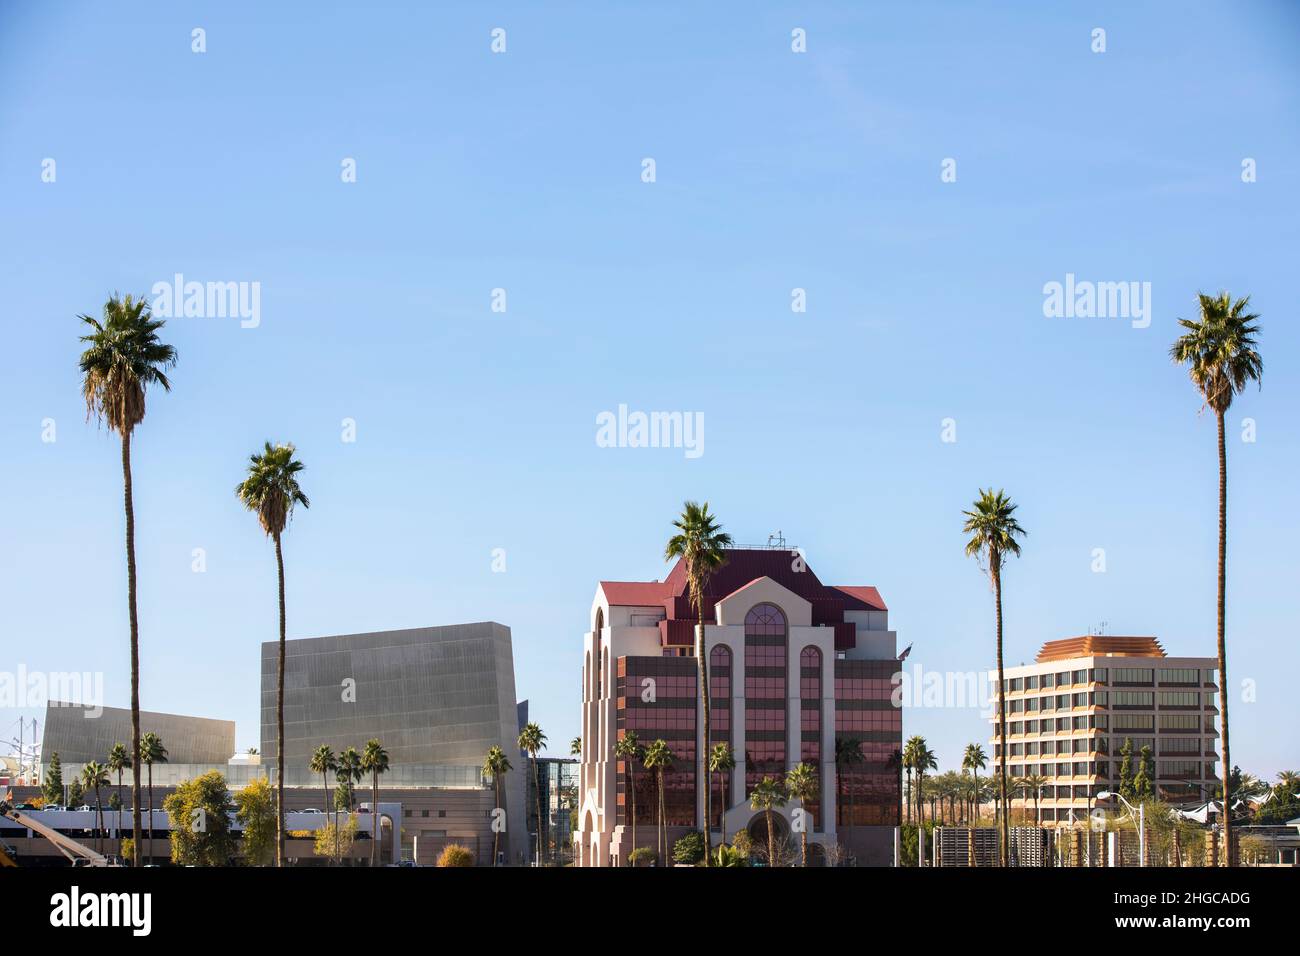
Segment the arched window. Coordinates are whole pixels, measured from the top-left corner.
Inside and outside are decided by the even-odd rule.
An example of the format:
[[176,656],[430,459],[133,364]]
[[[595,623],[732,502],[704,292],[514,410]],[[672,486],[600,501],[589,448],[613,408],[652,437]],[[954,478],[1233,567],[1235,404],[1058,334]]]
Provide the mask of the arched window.
[[[800,653],[800,692],[801,708],[800,761],[811,765],[820,777],[822,754],[821,740],[822,734],[822,652],[814,646],[807,646]],[[819,791],[819,797],[805,808],[813,818],[815,830],[821,831],[821,807],[822,797]]]
[[745,797],[749,796],[765,775],[782,778],[786,770],[786,678],[787,623],[784,613],[773,604],[761,603],[750,609],[745,618]]
[[602,684],[604,655],[602,651],[603,632],[604,624],[603,608],[597,608],[593,638],[593,645],[596,650],[594,659],[597,663],[597,668],[593,678],[593,700],[600,700],[602,696]]

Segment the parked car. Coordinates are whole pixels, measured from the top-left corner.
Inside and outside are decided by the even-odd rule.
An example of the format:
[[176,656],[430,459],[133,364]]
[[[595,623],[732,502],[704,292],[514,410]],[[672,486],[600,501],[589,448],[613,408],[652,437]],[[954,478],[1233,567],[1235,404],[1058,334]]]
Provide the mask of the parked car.
[[41,808],[47,811],[63,812],[67,810],[66,806],[55,804],[47,804]]
[[323,810],[315,808],[305,808],[296,812],[307,814],[322,814],[325,812]]
[[88,804],[83,804],[73,809],[79,812],[94,812],[94,808]]

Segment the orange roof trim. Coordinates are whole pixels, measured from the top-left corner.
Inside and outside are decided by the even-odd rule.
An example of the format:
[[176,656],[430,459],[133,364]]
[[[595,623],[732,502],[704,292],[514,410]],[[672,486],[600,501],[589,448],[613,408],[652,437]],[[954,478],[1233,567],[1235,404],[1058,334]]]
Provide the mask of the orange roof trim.
[[1038,662],[1044,662],[1092,656],[1147,657],[1167,657],[1166,653],[1156,637],[1130,637],[1090,635],[1045,642],[1037,657]]

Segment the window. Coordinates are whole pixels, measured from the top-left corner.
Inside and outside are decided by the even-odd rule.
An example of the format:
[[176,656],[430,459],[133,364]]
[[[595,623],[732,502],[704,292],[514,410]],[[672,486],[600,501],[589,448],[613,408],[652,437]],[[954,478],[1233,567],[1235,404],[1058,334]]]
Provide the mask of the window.
[[1154,697],[1153,692],[1127,691],[1115,691],[1109,693],[1110,706],[1117,708],[1128,708],[1149,709],[1153,707]]
[[1149,668],[1112,668],[1111,675],[1111,685],[1149,685],[1153,684],[1153,670]]
[[761,603],[750,609],[745,619],[745,755],[746,761],[745,792],[746,798],[766,774],[780,778],[786,771],[786,619],[782,611],[773,604]]
[[1175,692],[1161,691],[1160,696],[1160,707],[1165,708],[1183,708],[1200,709],[1200,694],[1196,692]]
[[1163,668],[1158,670],[1158,681],[1162,684],[1179,684],[1196,685],[1200,683],[1200,671],[1195,668]]
[[1159,726],[1162,731],[1186,732],[1195,731],[1199,728],[1200,720],[1197,715],[1169,715],[1161,714]]
[[1073,672],[1073,682],[1076,684],[1087,683],[1088,679],[1088,671],[1085,669],[1081,669]]
[[[800,761],[811,765],[819,774],[821,765],[822,698],[822,654],[818,648],[809,645],[800,652],[800,688],[801,708]],[[821,829],[821,806],[822,796],[819,792],[817,797],[805,808],[813,818],[815,831]]]

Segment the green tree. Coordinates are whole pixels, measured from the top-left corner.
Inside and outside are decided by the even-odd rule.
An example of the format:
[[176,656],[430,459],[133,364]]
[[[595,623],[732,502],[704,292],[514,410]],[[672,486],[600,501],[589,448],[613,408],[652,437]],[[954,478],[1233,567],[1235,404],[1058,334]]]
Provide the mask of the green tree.
[[1049,783],[1048,778],[1036,773],[1024,776],[1021,781],[1026,795],[1032,796],[1035,808],[1035,826],[1041,826],[1040,799],[1043,790]]
[[110,784],[107,767],[95,761],[90,761],[83,765],[81,775],[81,780],[83,787],[86,791],[93,791],[95,804],[97,848],[102,855],[103,849],[103,808],[100,796],[101,787],[107,788]]
[[[703,745],[698,750],[696,762],[696,780],[708,780],[706,753],[711,745],[711,703],[703,604],[705,586],[709,576],[725,562],[725,549],[733,543],[730,535],[722,531],[716,517],[710,513],[708,501],[701,504],[686,500],[681,515],[672,522],[676,531],[665,546],[665,560],[681,559],[685,562],[689,599],[695,610],[697,619],[695,649],[698,691],[701,704],[701,738]],[[711,863],[711,788],[705,787],[705,825],[703,829],[706,867]]]
[[544,748],[547,738],[538,724],[529,721],[518,736],[517,745],[519,749],[528,753],[532,766],[537,808],[537,858],[539,865],[545,861],[547,844],[546,835],[546,816],[544,810],[543,792],[540,786],[537,754]]
[[[157,334],[165,322],[153,319],[145,299],[114,295],[107,300],[102,311],[102,321],[85,314],[78,317],[91,330],[79,340],[86,346],[79,359],[83,396],[88,414],[120,436],[123,479],[131,673],[132,753],[140,747],[139,668],[139,640],[131,447],[134,431],[146,415],[146,389],[154,384],[169,392],[171,384],[165,372],[176,364],[176,349],[160,341]],[[141,783],[138,765],[133,767],[133,864],[139,866]]]
[[644,749],[639,743],[638,735],[635,730],[626,730],[616,743],[614,750],[616,757],[623,765],[625,791],[630,799],[631,844],[634,850],[637,845],[636,829],[637,821],[635,779],[634,775],[635,763],[643,759]]
[[987,756],[982,747],[977,743],[970,743],[966,747],[963,757],[962,767],[963,771],[970,771],[972,775],[972,818],[978,825],[979,811],[978,799],[979,789],[978,771],[987,767]]
[[673,846],[673,862],[694,866],[701,862],[704,855],[704,843],[702,834],[698,831],[691,831],[676,841]]
[[1002,572],[1004,560],[1009,556],[1017,556],[1022,552],[1018,539],[1026,534],[1014,515],[1018,507],[1000,490],[996,493],[991,489],[981,491],[971,510],[963,512],[965,519],[963,533],[970,535],[965,546],[965,555],[979,559],[989,575],[995,599],[996,657],[998,700],[998,753],[995,758],[998,772],[1002,811],[999,850],[999,866],[1006,867],[1009,862],[1009,828],[1007,809],[1007,796],[1006,685],[1003,662]]
[[664,740],[658,738],[644,750],[643,763],[645,769],[654,773],[657,786],[658,804],[657,859],[667,860],[667,838],[664,776],[667,771],[671,770],[675,759],[673,752]]
[[345,805],[348,812],[352,812],[355,806],[354,797],[354,785],[362,780],[363,774],[361,767],[361,754],[353,747],[348,747],[338,755],[338,766],[336,770],[336,779],[344,792],[346,801]]
[[64,798],[64,787],[61,762],[58,752],[53,752],[49,766],[41,786],[41,793],[46,805],[61,804]]
[[277,820],[275,794],[269,782],[260,776],[235,794],[236,818],[243,828],[243,856],[248,865],[265,866],[273,862],[275,857]]
[[[332,748],[324,743],[316,748],[309,761],[309,770],[313,773],[319,773],[322,777],[323,794],[326,802],[321,809],[329,809],[330,794],[328,775],[338,769],[338,760]],[[335,825],[335,832],[337,835],[337,807],[333,807],[333,814]]]
[[710,774],[717,774],[719,781],[719,792],[720,806],[718,816],[721,833],[721,840],[724,845],[727,841],[725,814],[727,809],[725,805],[726,783],[727,776],[735,769],[736,762],[730,745],[724,742],[720,742],[713,745],[709,753],[709,768]]
[[276,778],[277,800],[277,833],[276,866],[283,866],[284,840],[284,681],[286,626],[285,578],[282,545],[282,537],[297,504],[309,509],[309,500],[301,489],[298,478],[304,467],[294,456],[295,448],[291,443],[273,446],[268,440],[262,452],[250,455],[246,478],[235,488],[236,495],[248,510],[256,514],[261,528],[274,542],[278,582],[279,628],[279,650],[277,680],[277,769]]
[[497,866],[500,855],[499,845],[501,828],[505,821],[505,810],[502,786],[504,775],[513,769],[508,757],[500,746],[494,745],[488,750],[483,767],[483,775],[491,777],[494,789],[495,809],[492,826],[493,832],[493,867]]
[[[379,777],[388,771],[390,763],[389,756],[378,739],[370,739],[365,746],[361,758],[361,770],[371,775],[372,785],[371,818],[372,830],[371,867],[378,866],[380,855],[381,828],[379,818]],[[393,840],[398,840],[397,824],[394,820]]]
[[[122,742],[116,742],[108,754],[108,768],[117,774],[117,805],[116,810],[120,812],[122,805],[122,777],[124,770],[129,769],[133,763],[131,753]],[[120,836],[120,817],[119,815],[117,828]]]
[[[1188,367],[1190,378],[1205,403],[1216,415],[1219,469],[1217,609],[1217,642],[1223,785],[1225,796],[1229,791],[1230,754],[1225,629],[1226,597],[1227,471],[1225,416],[1235,397],[1252,382],[1262,383],[1263,362],[1257,348],[1258,315],[1249,312],[1249,296],[1235,300],[1225,291],[1216,296],[1198,294],[1199,320],[1178,319],[1180,326],[1187,331],[1171,345],[1170,356],[1174,362]],[[1233,866],[1230,814],[1225,798],[1225,811],[1222,816],[1226,866]]]
[[1155,796],[1153,782],[1154,767],[1151,750],[1149,746],[1144,745],[1139,752],[1138,770],[1134,776],[1132,784],[1132,792],[1138,800],[1149,800]]
[[153,812],[154,808],[152,774],[152,766],[156,763],[168,763],[168,752],[158,734],[153,732],[147,732],[141,738],[139,744],[139,758],[137,765],[143,763],[148,769],[148,805],[150,825],[149,829],[147,858],[151,863],[153,856]]
[[778,866],[773,809],[784,807],[788,801],[788,797],[780,782],[775,777],[765,776],[754,788],[751,794],[751,809],[764,812],[767,827],[768,865],[772,867]]
[[214,770],[178,785],[162,803],[171,823],[171,861],[179,865],[219,867],[228,865],[235,849],[229,815],[234,809],[224,777]]
[[785,790],[789,797],[800,801],[805,814],[801,821],[800,835],[801,843],[801,865],[806,868],[808,864],[808,852],[807,827],[813,824],[808,814],[808,806],[815,803],[819,790],[819,785],[817,769],[813,765],[801,762],[787,772]]
[[78,776],[74,776],[68,787],[68,801],[67,806],[72,807],[80,806],[84,801],[84,790]]
[[581,737],[574,737],[570,743],[570,756],[581,757],[582,751],[582,742]]
[[1132,764],[1133,746],[1131,738],[1125,738],[1120,750],[1121,761],[1119,772],[1119,791],[1120,795],[1131,801],[1136,796],[1134,788],[1134,773]]

